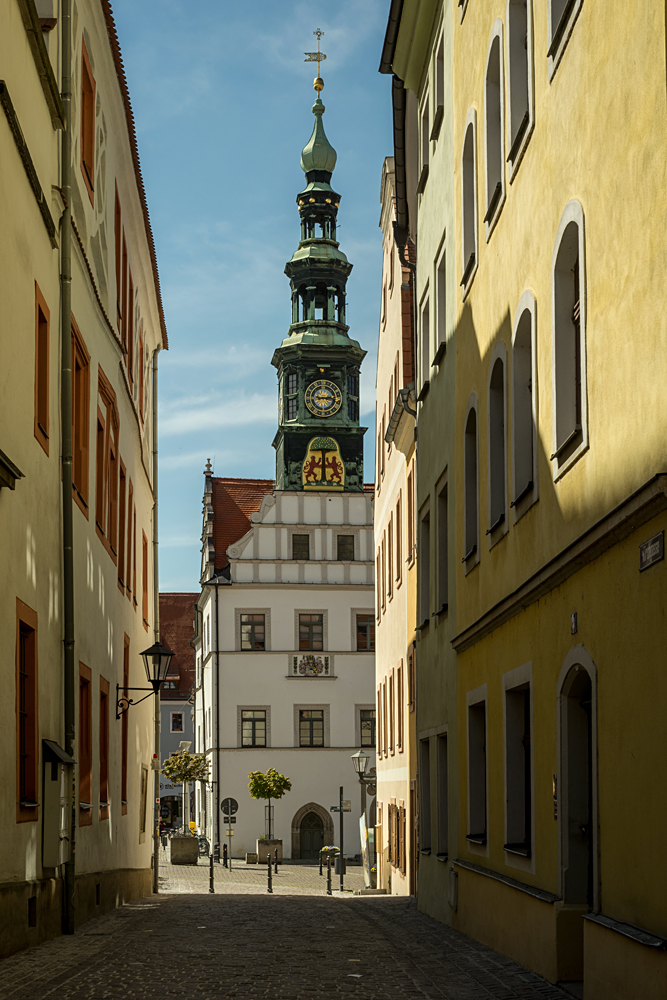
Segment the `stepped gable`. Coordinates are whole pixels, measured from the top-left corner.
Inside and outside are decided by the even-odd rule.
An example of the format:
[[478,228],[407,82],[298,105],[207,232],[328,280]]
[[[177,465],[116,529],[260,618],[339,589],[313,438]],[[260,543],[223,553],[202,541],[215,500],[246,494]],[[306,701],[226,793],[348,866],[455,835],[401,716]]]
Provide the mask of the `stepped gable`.
[[196,593],[161,593],[159,597],[160,619],[160,634],[162,643],[175,653],[170,664],[168,680],[179,680],[178,690],[162,689],[160,698],[167,699],[172,698],[178,700],[188,696],[189,692],[195,681],[195,654],[190,642],[194,636],[194,620],[195,616],[194,605],[200,595]]
[[213,535],[215,555],[216,571],[228,567],[227,550],[228,546],[239,540],[251,528],[250,515],[259,510],[263,497],[274,492],[274,479],[240,479],[212,477]]

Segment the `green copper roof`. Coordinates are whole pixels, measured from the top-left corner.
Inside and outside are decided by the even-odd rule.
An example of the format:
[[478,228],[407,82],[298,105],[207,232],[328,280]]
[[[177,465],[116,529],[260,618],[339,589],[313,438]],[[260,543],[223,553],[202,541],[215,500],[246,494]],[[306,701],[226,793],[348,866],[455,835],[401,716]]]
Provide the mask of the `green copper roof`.
[[325,107],[319,95],[311,109],[316,118],[312,134],[309,141],[302,151],[301,158],[301,166],[305,174],[313,170],[321,170],[332,173],[336,165],[337,155],[326,136],[322,120]]

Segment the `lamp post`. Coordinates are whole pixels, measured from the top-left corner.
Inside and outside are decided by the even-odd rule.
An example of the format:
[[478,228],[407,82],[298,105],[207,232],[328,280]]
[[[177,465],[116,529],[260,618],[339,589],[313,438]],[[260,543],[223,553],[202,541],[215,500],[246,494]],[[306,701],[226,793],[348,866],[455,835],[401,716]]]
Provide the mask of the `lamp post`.
[[350,755],[361,786],[361,807],[362,815],[366,818],[366,808],[367,786],[371,794],[375,794],[376,775],[374,767],[366,774],[367,768],[370,758],[362,748],[354,754]]
[[[187,830],[189,830],[189,823],[186,829],[186,806],[187,786],[187,782],[184,781],[182,787],[182,800],[183,836],[187,835]],[[183,753],[188,752],[191,746],[191,741],[179,741],[179,750]],[[188,821],[190,816],[189,803],[188,804]]]

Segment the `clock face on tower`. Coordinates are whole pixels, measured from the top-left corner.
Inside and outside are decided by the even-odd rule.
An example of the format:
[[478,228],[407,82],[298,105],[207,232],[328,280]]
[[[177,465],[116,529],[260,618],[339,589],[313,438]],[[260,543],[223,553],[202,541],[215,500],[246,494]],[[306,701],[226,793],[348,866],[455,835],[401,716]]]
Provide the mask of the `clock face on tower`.
[[315,415],[327,417],[337,413],[342,403],[342,395],[340,390],[333,382],[323,379],[315,381],[308,386],[305,393],[305,402],[308,409]]

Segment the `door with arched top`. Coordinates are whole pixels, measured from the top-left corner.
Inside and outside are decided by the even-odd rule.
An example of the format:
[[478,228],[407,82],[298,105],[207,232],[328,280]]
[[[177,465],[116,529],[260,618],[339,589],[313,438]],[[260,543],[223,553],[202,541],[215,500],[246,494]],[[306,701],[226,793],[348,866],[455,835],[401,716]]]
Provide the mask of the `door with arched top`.
[[322,819],[316,813],[311,811],[306,814],[303,818],[300,825],[300,854],[302,859],[317,859],[320,851],[324,845],[324,827]]

